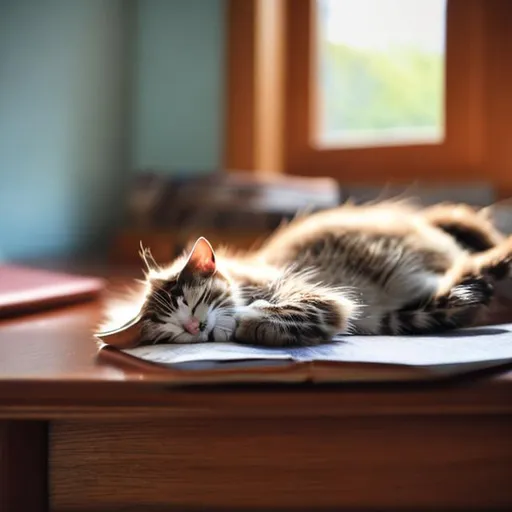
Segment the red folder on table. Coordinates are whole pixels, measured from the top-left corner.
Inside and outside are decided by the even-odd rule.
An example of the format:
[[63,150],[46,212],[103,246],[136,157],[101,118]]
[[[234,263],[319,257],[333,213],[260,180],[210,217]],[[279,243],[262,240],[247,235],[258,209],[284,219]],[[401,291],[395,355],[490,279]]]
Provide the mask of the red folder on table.
[[99,278],[82,276],[8,264],[0,264],[0,317],[12,316],[16,315],[68,304],[94,298],[99,295],[104,286],[103,280]]

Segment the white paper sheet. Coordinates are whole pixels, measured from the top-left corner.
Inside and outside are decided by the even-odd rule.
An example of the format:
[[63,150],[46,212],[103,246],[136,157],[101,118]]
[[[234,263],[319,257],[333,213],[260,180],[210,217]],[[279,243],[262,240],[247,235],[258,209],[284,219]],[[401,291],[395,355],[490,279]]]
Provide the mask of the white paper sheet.
[[422,336],[337,336],[332,343],[314,347],[284,348],[268,348],[248,346],[231,343],[214,343],[157,345],[125,350],[129,354],[153,362],[169,365],[197,362],[225,365],[236,361],[239,368],[243,360],[251,367],[259,360],[264,367],[266,362],[307,361],[328,361],[391,364],[414,366],[466,365],[469,363],[500,362],[512,361],[512,324],[497,326],[481,327],[449,332],[442,335]]

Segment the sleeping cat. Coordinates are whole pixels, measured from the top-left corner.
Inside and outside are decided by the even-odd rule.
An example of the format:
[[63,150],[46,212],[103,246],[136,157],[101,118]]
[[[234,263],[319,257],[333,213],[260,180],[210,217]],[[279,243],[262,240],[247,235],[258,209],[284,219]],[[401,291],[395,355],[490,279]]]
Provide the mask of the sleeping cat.
[[274,346],[316,344],[328,341],[337,333],[372,334],[403,334],[430,333],[470,325],[486,311],[492,297],[495,283],[511,274],[512,240],[499,233],[485,213],[462,205],[440,205],[421,210],[407,204],[388,202],[361,206],[347,205],[299,218],[277,230],[260,249],[241,256],[232,255],[227,251],[214,252],[208,241],[200,237],[189,253],[165,267],[158,266],[147,250],[142,254],[148,268],[141,318],[142,343],[184,343],[234,340],[245,343]]

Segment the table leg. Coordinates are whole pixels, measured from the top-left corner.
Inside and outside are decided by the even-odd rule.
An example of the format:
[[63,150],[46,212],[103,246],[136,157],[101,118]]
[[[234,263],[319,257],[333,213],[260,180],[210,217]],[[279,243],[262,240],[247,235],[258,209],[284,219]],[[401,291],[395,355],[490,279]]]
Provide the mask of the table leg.
[[5,512],[46,512],[48,508],[48,422],[40,421],[21,421],[1,420],[0,425],[0,511]]

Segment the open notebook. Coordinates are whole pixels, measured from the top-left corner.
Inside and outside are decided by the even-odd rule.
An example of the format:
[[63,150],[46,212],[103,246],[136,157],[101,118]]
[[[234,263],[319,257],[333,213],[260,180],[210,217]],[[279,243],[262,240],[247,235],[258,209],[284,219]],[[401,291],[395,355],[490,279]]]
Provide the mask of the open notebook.
[[464,329],[434,336],[338,336],[332,343],[314,347],[292,348],[266,348],[240,345],[233,343],[208,343],[173,345],[157,345],[120,349],[104,344],[99,352],[100,358],[142,371],[157,372],[167,380],[180,384],[244,382],[351,382],[425,380],[437,379],[512,363],[512,324]]

